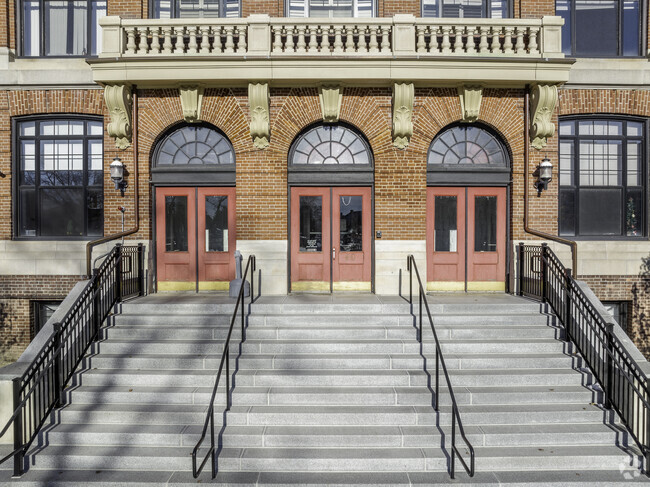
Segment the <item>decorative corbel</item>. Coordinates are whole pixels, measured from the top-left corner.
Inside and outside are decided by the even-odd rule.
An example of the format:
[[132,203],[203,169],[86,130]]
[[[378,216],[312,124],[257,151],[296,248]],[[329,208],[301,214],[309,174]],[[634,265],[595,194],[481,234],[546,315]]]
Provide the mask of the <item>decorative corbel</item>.
[[471,123],[476,121],[479,116],[482,97],[482,92],[483,88],[479,86],[459,86],[458,91],[460,101],[462,117],[462,121]]
[[250,123],[250,133],[253,139],[254,146],[259,149],[264,149],[269,145],[270,133],[269,98],[269,90],[268,83],[249,83],[248,91],[251,122]]
[[555,126],[551,121],[553,113],[557,104],[558,96],[557,86],[553,85],[542,85],[536,84],[531,87],[531,118],[530,131],[531,145],[537,149],[542,149],[547,143],[547,138],[552,137],[555,132]]
[[339,121],[341,105],[342,103],[342,89],[338,87],[321,87],[319,90],[319,97],[323,121],[327,123],[335,123]]
[[104,95],[105,101],[110,115],[111,121],[107,127],[107,132],[110,137],[114,137],[117,148],[123,150],[128,148],[131,144],[132,129],[131,114],[132,102],[131,87],[126,85],[106,85]]
[[395,83],[393,86],[393,145],[400,149],[405,149],[409,143],[413,132],[413,125],[412,118],[414,103],[414,85],[411,83]]
[[201,111],[204,91],[204,87],[197,86],[179,87],[180,98],[184,120],[189,123],[195,123],[201,121]]

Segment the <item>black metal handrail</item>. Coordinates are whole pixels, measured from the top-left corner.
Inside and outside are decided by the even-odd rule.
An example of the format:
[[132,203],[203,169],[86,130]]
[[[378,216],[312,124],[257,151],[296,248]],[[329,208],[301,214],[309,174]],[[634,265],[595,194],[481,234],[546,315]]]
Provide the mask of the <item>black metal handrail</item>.
[[[249,255],[245,269],[242,275],[242,281],[233,313],[230,323],[229,331],[223,346],[224,347],[218,371],[216,377],[202,433],[192,452],[192,468],[194,478],[198,478],[210,457],[212,461],[212,480],[217,476],[216,461],[217,452],[215,446],[215,436],[214,403],[225,363],[226,373],[226,404],[225,411],[229,411],[232,403],[230,387],[230,361],[229,357],[230,341],[238,313],[241,306],[241,343],[245,342],[245,317],[244,319],[246,278],[250,269],[251,273],[250,280],[250,292],[251,304],[255,301],[254,292],[254,272],[256,268],[256,260],[254,255]],[[203,460],[197,469],[197,455],[198,451],[205,439],[207,434],[208,428],[210,428],[210,447]]]
[[[434,407],[435,411],[439,411],[439,402],[440,367],[442,369],[452,404],[452,421],[450,467],[450,478],[455,479],[455,461],[456,455],[470,477],[474,477],[475,469],[475,451],[465,434],[460,413],[442,351],[440,342],[435,328],[433,319],[426,296],[425,290],[413,255],[408,255],[407,260],[407,269],[409,273],[409,303],[413,305],[413,269],[418,282],[419,300],[418,341],[423,344],[423,309],[426,311],[436,347],[436,361]],[[456,445],[456,424],[461,437],[470,452],[470,465],[465,461]],[[400,268],[399,289],[399,294],[402,295],[401,269]]]
[[21,376],[13,379],[13,414],[0,433],[1,438],[13,424],[14,450],[1,459],[0,464],[14,456],[14,476],[19,478],[24,472],[24,457],[52,410],[65,402],[64,389],[90,346],[99,337],[100,327],[116,303],[124,299],[144,294],[144,249],[142,245],[127,247],[118,244],[93,274],[79,296],[59,323],[55,323],[53,333]]
[[650,389],[647,376],[631,356],[614,332],[614,324],[606,322],[594,304],[583,291],[571,274],[571,269],[566,269],[550,248],[545,244],[534,246],[520,243],[518,247],[519,284],[518,293],[548,303],[563,325],[566,333],[566,339],[574,344],[593,373],[604,394],[604,407],[616,411],[630,434],[638,445],[646,458],[646,472],[650,461]]

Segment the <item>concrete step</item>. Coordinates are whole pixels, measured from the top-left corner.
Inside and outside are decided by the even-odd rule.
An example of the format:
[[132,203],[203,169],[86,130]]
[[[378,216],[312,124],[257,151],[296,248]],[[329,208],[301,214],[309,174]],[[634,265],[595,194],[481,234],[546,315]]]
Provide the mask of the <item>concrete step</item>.
[[[247,339],[258,340],[344,340],[353,338],[357,340],[373,340],[392,339],[415,340],[417,335],[414,326],[334,326],[320,325],[296,326],[268,326],[248,326],[246,333]],[[102,338],[122,340],[126,339],[158,341],[169,340],[225,340],[229,330],[227,326],[219,327],[195,326],[191,324],[182,327],[178,326],[134,325],[129,324],[102,329]],[[440,340],[460,340],[530,338],[560,338],[560,329],[542,326],[533,327],[517,325],[499,326],[469,326],[457,327],[436,325],[436,331]],[[240,327],[233,329],[233,338],[238,340],[241,334]],[[429,327],[424,332],[425,339],[432,335]]]
[[[238,405],[346,405],[432,405],[434,393],[425,387],[395,387],[383,386],[361,387],[344,387],[328,386],[318,387],[300,386],[296,387],[284,386],[262,387],[236,386],[232,393],[232,403]],[[143,385],[135,386],[82,386],[69,391],[67,401],[77,404],[114,403],[165,404],[208,404],[213,390],[211,387],[201,387],[163,386],[155,387]],[[586,402],[596,402],[602,395],[581,387],[571,386],[535,386],[505,387],[458,387],[454,389],[456,400],[459,405],[474,404],[582,404]],[[440,405],[451,405],[451,399],[446,387],[441,384],[440,391]],[[225,404],[225,390],[222,385],[215,399],[215,404],[222,408]]]
[[[247,356],[239,361],[239,369],[337,369],[348,368],[363,369],[423,369],[423,357],[418,354],[298,354],[257,354]],[[582,365],[582,360],[577,357],[555,353],[537,354],[484,354],[479,353],[461,355],[445,354],[445,359],[448,369],[527,369],[542,368],[546,369],[569,368]],[[138,355],[108,354],[92,355],[86,359],[88,368],[111,369],[119,368],[130,369],[186,370],[203,369],[217,370],[222,354],[190,355],[148,354]]]

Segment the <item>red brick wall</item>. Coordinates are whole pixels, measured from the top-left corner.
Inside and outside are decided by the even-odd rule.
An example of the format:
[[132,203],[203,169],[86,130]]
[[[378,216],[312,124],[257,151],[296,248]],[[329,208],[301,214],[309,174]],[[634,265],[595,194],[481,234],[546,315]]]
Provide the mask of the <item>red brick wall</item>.
[[84,280],[83,276],[6,276],[0,276],[0,362],[16,360],[32,339],[32,310],[30,304],[32,300],[63,300],[78,280]]
[[378,2],[378,17],[390,17],[397,14],[411,14],[417,17],[421,17],[421,1],[417,0],[386,0]]
[[120,16],[123,18],[148,18],[148,0],[108,0],[107,5],[107,15],[114,16]]
[[252,14],[266,14],[272,17],[284,17],[284,0],[241,0],[241,5],[242,17],[246,17]]
[[551,16],[555,15],[555,0],[515,0],[514,5],[514,18],[539,18],[543,16]]

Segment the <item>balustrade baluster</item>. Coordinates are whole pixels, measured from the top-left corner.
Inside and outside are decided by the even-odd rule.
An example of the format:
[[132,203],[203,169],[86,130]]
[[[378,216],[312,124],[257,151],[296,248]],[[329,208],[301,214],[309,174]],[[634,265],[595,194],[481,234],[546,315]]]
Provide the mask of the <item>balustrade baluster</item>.
[[379,52],[378,46],[379,48],[377,37],[377,26],[371,25],[369,28],[370,34],[370,38],[368,48],[368,52],[372,53],[376,53]]
[[198,52],[197,33],[197,28],[193,26],[189,26],[191,27],[188,27],[188,33],[189,37],[188,46],[187,52],[191,54],[195,54]]
[[490,26],[478,26],[480,38],[479,47],[479,53],[483,54],[489,52],[488,35],[490,31]]
[[273,53],[282,52],[282,33],[283,27],[281,26],[273,26],[272,28],[273,30],[274,38],[272,50]]
[[417,26],[416,33],[417,31],[417,39],[416,48],[418,53],[423,53],[427,52],[426,48],[425,35],[426,27],[421,26]]
[[513,47],[512,37],[513,33],[513,27],[506,26],[504,30],[505,30],[503,49],[503,53],[506,54],[514,54]]
[[[318,38],[317,40],[319,26],[307,26],[307,34],[309,37],[308,52],[313,54],[318,52]],[[329,51],[328,29],[324,28],[322,31],[322,42],[323,50]]]
[[246,26],[236,26],[237,32],[237,52],[242,53],[247,53],[247,40],[246,38],[247,34],[247,30]]
[[135,54],[136,50],[135,33],[136,28],[134,27],[126,27],[127,35],[127,44],[126,48],[128,54]]
[[226,38],[224,53],[229,54],[234,53],[234,42],[233,37],[234,27],[229,25],[230,26],[225,26]]
[[166,26],[162,28],[163,30],[164,41],[163,44],[163,54],[171,54],[172,52],[173,47],[172,42],[172,27],[170,26]]
[[451,49],[450,36],[451,26],[445,25],[442,28],[442,39],[441,50],[442,54],[451,54]]
[[148,41],[149,27],[142,27],[138,29],[139,33],[139,37],[138,54],[147,54],[149,49],[148,46]]
[[390,52],[390,28],[387,26],[382,26],[381,29],[382,40],[381,43],[381,52],[386,53]]
[[288,52],[292,53],[296,51],[295,44],[294,36],[294,32],[295,26],[291,26],[286,28],[286,41],[285,52]]
[[345,52],[350,53],[356,52],[355,51],[355,47],[354,36],[355,27],[353,26],[349,26],[345,27],[346,38],[345,47]]
[[525,49],[524,38],[524,28],[522,27],[517,27],[516,30],[516,38],[515,51],[516,53],[521,55],[526,53]]
[[209,37],[210,31],[210,27],[205,25],[200,27],[201,35],[201,43],[200,54],[208,54],[211,52],[210,45]]
[[454,49],[453,49],[455,54],[461,54],[464,52],[463,39],[463,33],[464,27],[459,26],[455,26],[454,29],[455,34],[454,43]]
[[307,52],[306,51],[306,45],[305,36],[306,26],[302,25],[297,26],[298,32],[298,39],[296,47],[296,52],[303,53]]
[[475,36],[478,35],[478,27],[473,27],[467,26],[467,33],[466,50],[468,54],[477,54],[476,41]]
[[157,27],[150,29],[151,37],[151,41],[150,52],[157,54],[161,53],[163,40],[162,32],[161,28]]
[[532,27],[529,31],[529,53],[532,54],[539,54],[538,43],[539,28],[536,28]]
[[342,53],[343,51],[342,32],[343,26],[337,24],[334,28],[334,52],[337,53]]

